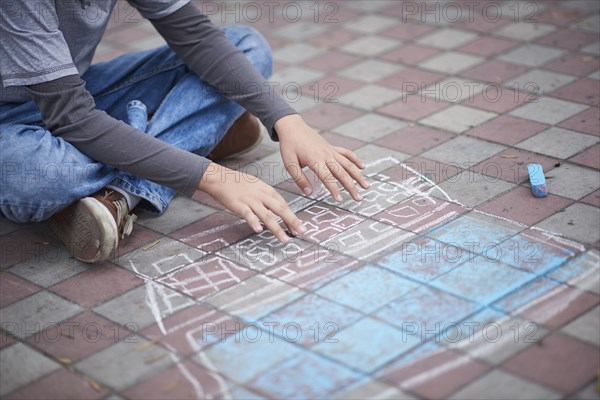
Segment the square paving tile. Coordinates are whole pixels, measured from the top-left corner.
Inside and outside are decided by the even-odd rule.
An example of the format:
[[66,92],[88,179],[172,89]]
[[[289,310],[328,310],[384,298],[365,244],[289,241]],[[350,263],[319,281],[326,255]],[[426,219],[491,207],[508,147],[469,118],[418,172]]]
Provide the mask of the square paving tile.
[[499,179],[513,183],[521,183],[529,180],[528,168],[528,164],[532,163],[541,165],[545,173],[548,173],[557,166],[558,160],[526,151],[510,148],[478,164],[471,169],[474,171],[480,173],[488,177],[489,181],[493,183]]
[[156,318],[164,318],[193,304],[192,300],[171,289],[153,282],[147,281],[145,285],[132,290],[109,301],[95,308],[95,312],[110,320],[114,321],[124,326],[132,329],[141,330],[156,322]]
[[366,168],[362,170],[363,176],[370,177],[394,165],[397,165],[401,162],[411,157],[409,155],[384,147],[372,144],[368,144],[355,150],[355,154],[365,163]]
[[506,115],[501,115],[482,124],[481,124],[466,132],[467,135],[472,136],[506,145],[514,145],[540,132],[548,127],[548,125],[513,117]]
[[600,207],[600,189],[584,197],[579,200],[580,201],[587,204],[597,206],[595,207]]
[[410,40],[422,36],[435,28],[422,24],[413,23],[407,20],[400,24],[395,24],[391,27],[381,32],[382,35],[392,37],[403,40]]
[[507,52],[497,57],[499,60],[532,67],[536,67],[561,56],[565,52],[563,50],[531,43],[526,43]]
[[536,100],[536,96],[530,92],[522,92],[510,89],[502,88],[496,85],[490,85],[481,93],[476,95],[471,99],[466,100],[461,104],[496,113],[504,113],[519,106]]
[[594,243],[600,240],[600,233],[597,228],[600,223],[600,213],[597,208],[585,204],[575,203],[568,207],[564,212],[556,214],[548,218],[537,224],[538,227],[554,232],[558,233],[569,238],[585,243]]
[[164,214],[159,217],[152,215],[142,213],[138,218],[137,223],[162,234],[166,234],[178,229],[194,221],[212,214],[215,210],[207,206],[182,196],[177,196],[172,200]]
[[180,242],[167,238],[163,238],[155,245],[149,248],[147,246],[143,248],[135,250],[121,257],[118,264],[138,274],[152,278],[159,276],[198,260],[205,253]]
[[323,396],[327,397],[341,388],[360,379],[360,374],[322,357],[308,353],[304,353],[274,367],[251,383],[250,387],[260,393],[264,394],[268,397],[301,398],[315,398]]
[[414,68],[405,68],[400,71],[383,79],[377,83],[381,85],[399,90],[407,94],[414,94],[418,92],[428,85],[443,78],[445,75]]
[[497,116],[497,114],[468,107],[461,105],[454,105],[420,120],[420,123],[436,128],[460,134]]
[[[0,257],[0,269],[6,268],[31,258],[34,258],[41,263],[49,258],[54,258],[62,251],[63,246],[54,235],[50,232],[48,227],[43,225],[38,224],[35,228],[32,225],[22,229],[18,229],[3,235],[2,238]],[[1,225],[7,225],[4,218]]]
[[471,32],[450,28],[441,28],[443,29],[438,29],[431,33],[420,37],[420,38],[415,41],[420,44],[442,49],[453,49],[473,40],[478,36]]
[[514,23],[508,24],[495,31],[494,30],[494,35],[505,37],[516,40],[525,41],[531,41],[546,35],[556,30],[555,26],[543,23],[535,23],[518,22]]
[[361,88],[341,96],[339,100],[344,104],[369,111],[378,108],[399,98],[403,95],[400,91],[377,85],[366,85]]
[[[20,342],[14,345],[4,349],[0,353],[0,358],[4,361],[0,365],[0,395],[4,396],[13,391],[47,374],[60,368],[58,364],[40,353],[33,350]],[[11,360],[7,363],[5,360]]]
[[440,350],[423,357],[411,365],[396,367],[392,364],[385,372],[384,378],[403,389],[429,399],[440,399],[447,398],[451,393],[485,373],[490,368],[486,364],[450,350]]
[[542,68],[548,70],[565,74],[575,75],[581,77],[587,76],[590,78],[594,79],[593,76],[588,76],[598,70],[597,65],[598,61],[597,57],[592,56],[581,53],[574,52],[562,56],[559,58],[549,62],[543,65]]
[[483,305],[488,305],[517,288],[533,279],[534,275],[513,268],[496,261],[487,259],[483,256],[479,256],[474,259],[465,263],[429,283],[436,287],[450,292],[458,296],[461,296]]
[[598,138],[594,136],[580,133],[568,130],[562,128],[552,127],[531,137],[516,145],[517,147],[559,158],[566,159],[590,147],[598,142]]
[[398,227],[404,230],[416,233],[426,233],[466,212],[466,208],[426,195],[416,195],[401,202],[374,216],[374,218],[385,223]]
[[597,306],[579,317],[562,328],[561,331],[578,339],[589,343],[596,346],[600,347],[600,338],[597,333],[600,329],[600,307]]
[[487,61],[462,72],[461,76],[479,81],[493,83],[503,83],[509,79],[514,77],[527,71],[527,67],[521,65],[495,60]]
[[431,192],[433,196],[443,199],[448,199],[463,206],[470,207],[475,207],[513,188],[514,184],[495,178],[491,178],[487,176],[474,172],[468,171],[455,176],[441,183],[438,187],[439,190]]
[[518,187],[511,191],[493,199],[489,202],[483,205],[478,207],[478,210],[493,214],[503,218],[507,218],[524,224],[530,226],[565,208],[573,201],[551,194],[545,198],[541,199],[533,197],[529,188],[522,187]]
[[491,37],[480,37],[458,48],[460,51],[485,57],[489,57],[503,52],[512,48],[518,44],[518,42],[513,40],[498,38],[489,36]]
[[[460,136],[444,143],[422,154],[423,157],[430,159],[447,163],[458,163],[462,166],[471,166],[479,162],[491,157],[505,149],[503,145],[493,144],[476,138],[465,136]],[[449,110],[453,110],[452,106]]]
[[330,301],[314,294],[310,294],[297,301],[275,311],[261,319],[264,325],[275,327],[277,333],[284,339],[293,343],[298,343],[308,347],[314,346],[320,343],[333,343],[335,335],[339,330],[344,328],[362,317],[363,315],[346,307]]
[[[399,330],[372,318],[367,317],[342,330],[333,337],[338,341],[321,343],[313,348],[314,350],[346,365],[354,369],[366,372],[372,372],[386,363],[420,343],[417,338],[402,334]],[[369,341],[369,346],[360,345]]]
[[388,37],[373,35],[360,37],[341,46],[340,49],[346,52],[360,56],[375,56],[399,46],[402,42]]
[[135,399],[151,399],[158,400],[166,398],[178,399],[182,400],[187,399],[191,400],[201,398],[218,398],[219,396],[228,394],[229,389],[229,385],[219,374],[205,369],[190,361],[185,361],[153,376],[148,379],[129,388],[122,393],[128,398]]
[[570,29],[565,29],[556,31],[537,40],[537,42],[542,44],[564,48],[572,50],[575,50],[595,41],[598,38],[592,33],[585,32],[580,30]]
[[281,61],[290,64],[298,64],[313,58],[324,52],[324,50],[315,46],[301,42],[293,42],[280,47],[279,47],[273,51],[273,59],[276,61]]
[[393,62],[400,62],[407,65],[415,65],[435,55],[440,53],[440,50],[425,46],[422,46],[414,44],[408,44],[406,45],[391,51],[381,56],[382,59]]
[[375,33],[380,32],[393,26],[397,25],[397,20],[389,17],[377,15],[366,15],[353,20],[351,22],[346,24],[346,28],[355,31],[365,34]]
[[354,79],[368,83],[373,83],[387,76],[397,72],[403,68],[395,63],[373,59],[371,60],[368,59],[357,63],[349,67],[342,69],[339,74],[350,79]]
[[47,327],[56,324],[77,314],[83,309],[77,305],[46,291],[41,291],[1,309],[0,310],[0,319],[3,325],[2,328],[16,337],[20,338],[24,338],[42,330]]
[[528,103],[513,110],[509,114],[513,116],[548,124],[553,125],[557,124],[585,110],[586,106],[575,103],[543,96],[538,99],[537,101]]
[[283,69],[278,70],[271,76],[270,81],[273,82],[286,82],[284,83],[293,82],[296,84],[301,85],[314,81],[320,78],[324,75],[324,72],[317,70],[305,67],[297,66],[290,66]]
[[341,234],[324,242],[326,247],[364,261],[369,261],[380,257],[395,246],[414,235],[415,234],[375,221],[367,220]]
[[469,68],[485,60],[481,57],[472,55],[453,51],[449,51],[438,55],[434,56],[418,64],[420,67],[437,72],[449,74],[456,74]]
[[402,184],[409,189],[414,188],[412,194],[421,194],[424,192],[429,194],[438,189],[432,186],[464,172],[458,163],[451,163],[447,164],[417,156],[419,157],[413,157],[405,161],[401,164],[392,166],[382,171],[379,175],[385,178],[386,181],[391,179]]
[[176,290],[187,294],[199,300],[203,299],[228,287],[235,285],[245,279],[255,274],[256,272],[245,267],[238,265],[231,261],[217,256],[209,256],[166,275],[158,281]]
[[486,400],[490,400],[498,398],[507,398],[528,400],[545,399],[557,399],[562,398],[560,394],[554,391],[502,370],[498,369],[492,371],[475,381],[469,384],[451,396],[450,399],[460,400],[473,400],[477,399]]
[[350,120],[362,115],[362,112],[346,106],[330,103],[326,103],[321,106],[313,108],[303,114],[303,118],[314,128],[324,130],[330,130],[335,127]]
[[584,151],[569,159],[571,161],[597,170],[600,169],[600,145],[596,144],[597,145],[591,147]]
[[594,135],[600,136],[600,108],[590,107],[585,111],[570,118],[558,125],[563,128],[569,129]]
[[595,190],[597,190],[600,184],[600,172],[595,170],[568,163],[564,163],[559,167],[554,169],[546,175],[552,178],[547,180],[550,192],[566,198],[579,199]]
[[298,288],[263,275],[257,275],[245,280],[234,286],[219,292],[206,300],[211,305],[230,314],[234,315],[249,321],[254,321],[266,315],[276,309],[302,296],[304,292]]
[[357,118],[333,129],[333,132],[348,136],[357,139],[369,142],[378,139],[391,133],[399,130],[407,125],[405,122],[395,119],[375,114],[368,114]]
[[600,90],[600,81],[595,79],[580,79],[570,84],[562,87],[560,87],[551,93],[552,96],[585,104],[592,106],[598,106],[600,103],[600,96],[598,93]]
[[551,273],[550,277],[559,281],[567,283],[571,285],[594,293],[600,295],[600,274],[597,273],[600,271],[600,257],[597,250],[588,250],[588,251],[569,261]]
[[483,90],[488,88],[486,84],[479,82],[466,80],[461,78],[451,77],[435,83],[431,84],[426,88],[421,90],[421,94],[440,100],[456,103],[466,100],[472,101],[475,96]]
[[442,110],[450,106],[450,103],[446,102],[419,94],[404,96],[402,99],[387,105],[377,110],[379,112],[397,118],[410,121],[416,121],[428,116],[440,110]]
[[474,212],[472,212],[434,230],[428,236],[449,244],[463,248],[475,253],[481,253],[486,245],[493,245],[498,244],[513,236],[522,229],[519,225]]
[[350,65],[360,60],[360,57],[345,53],[340,52],[335,50],[333,51],[329,51],[316,57],[311,60],[304,63],[308,67],[320,70],[327,72],[334,72],[342,68]]
[[13,274],[7,273],[0,273],[0,308],[3,308],[15,302],[38,292],[41,288],[34,284]]
[[90,385],[90,381],[80,375],[65,369],[61,369],[47,375],[22,389],[12,393],[6,398],[24,400],[53,398],[54,399],[96,399],[105,398],[110,394],[107,388],[101,387],[97,390]]
[[413,155],[419,154],[429,149],[445,142],[454,136],[446,132],[417,125],[407,126],[395,133],[390,134],[376,141],[375,144],[393,149],[405,153]]
[[94,353],[120,341],[133,342],[137,340],[131,331],[101,317],[92,312],[88,311],[60,323],[49,326],[45,329],[27,338],[26,342],[46,354],[53,357],[57,360],[68,360],[67,364],[78,361]]
[[97,265],[82,273],[74,276],[50,288],[51,291],[80,305],[87,307],[93,307],[113,298],[142,284],[143,280],[134,274],[120,269],[109,263],[105,263]]
[[576,79],[574,76],[565,74],[537,69],[533,69],[521,75],[515,77],[511,79],[506,79],[505,86],[526,91],[529,93],[537,95],[546,94],[566,85],[572,82]]
[[408,292],[409,292],[418,286],[413,282],[399,276],[383,268],[372,266],[366,266],[358,270],[345,275],[339,279],[319,289],[316,293],[341,304],[349,306],[365,313],[369,313]]
[[144,380],[169,367],[174,361],[165,349],[157,345],[144,347],[147,341],[141,339],[134,341],[121,341],[75,364],[75,369],[92,378],[99,383],[116,390],[121,391],[140,381]]
[[597,353],[597,348],[557,333],[554,333],[544,339],[542,346],[533,346],[510,359],[502,367],[513,373],[565,394],[581,388],[586,383],[592,380],[596,374],[600,363]]

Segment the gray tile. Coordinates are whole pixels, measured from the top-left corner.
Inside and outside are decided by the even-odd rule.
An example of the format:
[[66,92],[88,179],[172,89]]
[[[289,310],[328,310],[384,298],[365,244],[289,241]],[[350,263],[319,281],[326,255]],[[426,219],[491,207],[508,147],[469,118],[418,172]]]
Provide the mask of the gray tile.
[[596,307],[587,312],[565,326],[560,330],[583,341],[588,342],[600,348],[600,306],[596,306]]
[[42,330],[48,326],[56,324],[69,318],[77,314],[82,311],[81,307],[46,291],[42,291],[1,309],[0,310],[0,321],[2,321],[3,329],[9,332],[19,338],[24,338]]
[[46,251],[40,255],[29,259],[16,265],[10,269],[11,272],[33,282],[42,287],[49,287],[68,278],[93,267],[92,265],[81,262],[71,256],[65,247],[60,247],[48,246]]
[[401,129],[407,125],[407,123],[396,119],[376,114],[366,114],[333,129],[333,132],[361,140],[367,142],[375,141],[376,140]]
[[250,321],[255,321],[284,305],[293,301],[303,295],[305,292],[296,287],[287,284],[277,280],[261,275],[256,275],[230,288],[226,289],[207,299],[206,302],[226,312]]
[[560,73],[553,72],[536,69],[530,71],[515,78],[507,80],[504,85],[513,89],[525,91],[530,95],[537,94],[545,94],[561,87],[569,83],[573,82],[576,78],[572,76]]
[[[516,185],[500,180],[495,179],[473,172],[468,171],[441,183],[438,187],[446,193],[452,200],[468,207],[475,207],[517,186]],[[447,200],[443,192],[433,191],[432,195],[443,200]]]
[[364,57],[367,56],[375,56],[390,50],[400,45],[401,41],[379,36],[364,36],[347,43],[340,47],[340,49],[346,52]]
[[420,123],[451,132],[458,133],[462,133],[479,125],[497,116],[497,114],[464,106],[459,104],[455,104],[419,121]]
[[139,337],[134,337],[127,340],[121,341],[81,361],[75,365],[75,369],[92,378],[98,382],[117,391],[121,391],[166,369],[173,364],[175,357],[162,347],[158,346],[144,346],[148,341]]
[[0,396],[4,396],[9,393],[25,385],[33,382],[45,375],[60,368],[60,365],[40,353],[21,343],[17,343],[0,351]]
[[341,103],[366,110],[371,111],[395,100],[403,96],[403,92],[393,89],[392,89],[377,85],[369,84],[339,97]]
[[586,31],[597,33],[600,33],[600,15],[596,13],[593,13],[593,14],[586,18],[584,20],[577,23],[577,27]]
[[290,64],[294,64],[301,63],[315,57],[324,52],[324,49],[308,44],[300,42],[292,42],[290,44],[280,47],[273,51],[273,58],[275,61],[279,61]]
[[161,319],[166,317],[193,304],[194,301],[173,290],[155,282],[147,281],[145,285],[132,290],[105,303],[95,308],[94,311],[103,316],[124,326],[134,327],[139,331],[157,322],[157,318]]
[[527,43],[505,53],[498,57],[499,60],[532,67],[536,67],[546,63],[551,60],[555,59],[564,54],[564,51],[555,48],[536,44]]
[[458,73],[484,61],[484,58],[476,56],[453,51],[449,51],[430,58],[419,64],[419,67],[446,74],[454,74]]
[[362,260],[370,261],[381,257],[387,252],[405,240],[415,236],[414,234],[382,223],[371,220],[366,220],[344,232],[324,242],[324,245],[329,249]]
[[389,7],[389,0],[355,0],[350,2],[344,3],[344,6],[355,10],[369,13],[380,10],[383,8]]
[[512,356],[523,351],[530,346],[534,346],[540,342],[540,340],[548,334],[548,330],[536,323],[518,318],[507,316],[495,321],[495,327],[502,330],[503,334],[498,337],[495,341],[486,340],[486,336],[480,332],[473,335],[467,335],[459,342],[454,344],[450,344],[450,348],[453,348],[469,354],[472,358],[483,360],[492,365],[499,365]]
[[302,85],[316,81],[325,75],[323,72],[304,67],[295,66],[291,66],[275,72],[267,81],[271,83],[279,83],[281,88],[287,84],[294,83],[298,85]]
[[453,49],[458,47],[471,41],[477,37],[477,35],[473,33],[452,28],[443,28],[441,29],[437,29],[428,34],[421,37],[416,42],[420,44],[441,49]]
[[[520,41],[531,41],[546,35],[551,32],[555,31],[556,29],[553,25],[541,23],[521,22],[516,22],[505,25],[493,33],[494,35]],[[531,9],[530,11],[526,14],[531,14]]]
[[593,79],[600,80],[600,70],[594,72],[589,75],[588,74],[588,78]]
[[372,59],[368,59],[357,63],[341,70],[339,74],[347,78],[364,82],[372,83],[401,70],[403,67],[395,63]]
[[592,11],[600,9],[600,3],[594,0],[579,0],[575,2],[565,2],[560,5],[562,8],[578,10],[584,12],[588,11]]
[[591,249],[573,259],[569,260],[559,268],[551,273],[550,277],[559,281],[568,283],[569,285],[577,287],[582,290],[590,291],[600,296],[600,252],[596,249]]
[[360,400],[367,399],[390,400],[411,400],[416,398],[405,393],[394,387],[382,382],[368,379],[369,380],[362,381],[347,388],[332,398],[336,400]]
[[594,243],[600,240],[600,233],[598,229],[600,225],[600,209],[589,205],[579,203],[575,203],[565,209],[565,211],[555,214],[536,225],[536,226],[549,231],[557,233],[571,239],[584,243]]
[[452,395],[450,399],[463,400],[471,399],[476,400],[508,399],[523,400],[558,399],[562,398],[561,394],[521,378],[499,369],[496,369],[471,383]]
[[292,177],[286,171],[280,152],[276,152],[257,161],[251,163],[245,166],[241,171],[256,177],[265,182],[271,185],[276,185]]
[[459,136],[436,147],[422,154],[422,157],[450,164],[458,165],[467,170],[468,167],[487,159],[504,150],[506,147],[496,144],[491,143],[475,138],[464,136]]
[[159,217],[145,213],[138,215],[137,223],[160,233],[167,234],[185,226],[197,220],[205,217],[215,212],[215,210],[207,206],[182,196],[178,196],[173,199],[164,213]]
[[548,190],[550,194],[555,194],[560,196],[577,200],[599,188],[600,182],[600,172],[595,170],[564,162],[561,166],[550,171],[546,174]]
[[[319,98],[315,99],[315,96],[310,94],[303,91],[300,96],[295,94],[292,96],[291,91],[289,95],[283,97],[284,100],[293,107],[296,112],[302,113],[308,110],[321,104]],[[272,143],[269,137],[265,137],[262,143],[267,146],[272,145]],[[278,147],[273,146],[274,150],[278,150]]]
[[149,278],[154,278],[189,264],[201,258],[205,253],[197,249],[175,240],[165,237],[159,239],[159,243],[150,248],[142,247],[124,255],[118,259],[117,263],[122,266],[130,270]]
[[368,144],[354,151],[357,156],[365,163],[366,168],[362,170],[363,175],[366,177],[372,176],[411,157],[410,155],[392,150],[388,148],[372,144]]
[[488,87],[489,85],[485,83],[454,77],[452,77],[430,85],[428,87],[421,91],[421,94],[436,99],[436,101],[445,101],[453,103],[458,103],[467,100],[471,101],[476,95]]
[[581,48],[580,51],[584,52],[589,54],[600,55],[600,41],[598,41],[587,45]]
[[345,28],[362,33],[370,34],[380,32],[384,30],[397,24],[398,20],[395,18],[369,14],[352,20],[351,22],[344,24]]
[[568,101],[543,96],[534,101],[520,106],[510,112],[509,115],[531,120],[538,122],[554,125],[567,119],[572,116],[581,112],[588,108],[587,106]]
[[575,399],[582,400],[600,400],[600,393],[596,390],[597,386],[596,382],[592,382],[584,388],[575,394],[573,398]]
[[584,150],[598,142],[598,137],[577,132],[561,128],[552,127],[531,137],[517,144],[516,147],[562,159],[566,159]]
[[276,37],[292,41],[302,41],[307,39],[316,35],[323,34],[327,29],[326,27],[320,24],[310,23],[289,23],[280,28],[274,30],[269,33],[275,37]]

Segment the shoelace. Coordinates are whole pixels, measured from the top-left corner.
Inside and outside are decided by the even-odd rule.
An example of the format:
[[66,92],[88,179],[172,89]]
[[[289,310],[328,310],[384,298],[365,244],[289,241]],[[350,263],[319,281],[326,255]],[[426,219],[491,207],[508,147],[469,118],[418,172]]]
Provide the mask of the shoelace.
[[[137,215],[128,213],[127,201],[124,198],[116,201],[111,201],[115,208],[117,213],[117,225],[119,230],[120,238],[123,239],[131,234],[133,227],[134,222],[137,220]],[[108,200],[108,198],[114,191],[106,191],[103,197]]]

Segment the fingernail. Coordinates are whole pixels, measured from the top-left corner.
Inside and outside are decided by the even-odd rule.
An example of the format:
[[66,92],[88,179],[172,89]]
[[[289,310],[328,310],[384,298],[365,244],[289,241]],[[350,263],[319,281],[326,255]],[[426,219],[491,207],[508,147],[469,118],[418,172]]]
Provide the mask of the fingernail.
[[310,188],[306,187],[303,190],[304,194],[306,195],[310,195],[312,192]]
[[371,186],[369,182],[365,181],[365,188],[370,188],[370,186]]
[[283,242],[281,243],[288,244],[290,239],[289,238],[287,235],[286,236],[285,235],[281,241]]
[[343,199],[341,195],[339,194],[334,197],[336,201],[341,202],[343,201]]
[[359,193],[357,193],[356,197],[358,200],[359,201],[363,200],[363,198],[361,194]]
[[306,232],[307,230],[307,229],[304,225],[300,225],[298,229],[298,231],[302,234]]

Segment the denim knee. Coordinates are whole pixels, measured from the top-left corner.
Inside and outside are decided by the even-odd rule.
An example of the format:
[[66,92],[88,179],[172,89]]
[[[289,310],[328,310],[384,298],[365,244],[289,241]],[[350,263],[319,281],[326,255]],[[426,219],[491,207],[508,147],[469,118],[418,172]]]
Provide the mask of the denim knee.
[[264,36],[257,29],[244,25],[231,25],[223,28],[224,35],[237,46],[245,55],[248,59],[263,76],[266,79],[272,75],[273,61],[271,48]]

